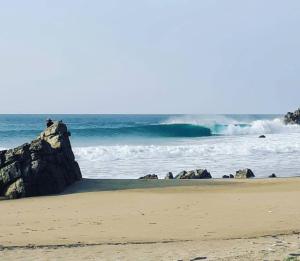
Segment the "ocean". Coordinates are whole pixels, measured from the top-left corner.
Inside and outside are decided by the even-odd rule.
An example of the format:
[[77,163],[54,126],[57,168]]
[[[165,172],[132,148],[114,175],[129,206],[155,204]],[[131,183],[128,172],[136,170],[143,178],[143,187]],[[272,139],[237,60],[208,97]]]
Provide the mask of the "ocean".
[[[45,127],[45,121],[49,117],[55,120],[61,120],[67,124],[72,134],[71,139],[74,153],[85,178],[136,178],[148,174],[157,174],[161,179],[170,171],[176,174],[183,170],[190,170],[198,168],[205,168],[210,171],[213,177],[219,178],[223,175],[234,174],[236,170],[243,168],[251,168],[257,177],[266,177],[273,173],[280,177],[300,175],[300,126],[294,125],[287,126],[282,123],[282,115],[0,115],[0,150],[14,147],[30,141],[36,137]],[[259,139],[258,135],[266,135],[266,139]]]

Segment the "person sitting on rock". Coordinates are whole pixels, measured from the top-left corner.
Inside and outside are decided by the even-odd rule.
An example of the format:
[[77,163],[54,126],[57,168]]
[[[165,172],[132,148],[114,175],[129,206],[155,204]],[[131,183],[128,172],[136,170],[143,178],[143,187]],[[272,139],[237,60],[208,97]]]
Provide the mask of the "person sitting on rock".
[[46,123],[47,127],[47,128],[53,125],[53,121],[49,118],[48,118]]

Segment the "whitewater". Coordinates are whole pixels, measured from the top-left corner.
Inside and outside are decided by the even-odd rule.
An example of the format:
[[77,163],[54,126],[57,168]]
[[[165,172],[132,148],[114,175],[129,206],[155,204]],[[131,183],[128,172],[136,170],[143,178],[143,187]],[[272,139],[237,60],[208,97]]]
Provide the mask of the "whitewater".
[[[71,140],[76,158],[80,165],[84,178],[136,178],[148,174],[156,174],[163,178],[170,170],[175,174],[183,170],[190,170],[198,168],[205,168],[209,170],[213,177],[219,178],[223,175],[234,174],[239,168],[251,168],[257,177],[266,177],[273,173],[279,176],[296,176],[300,174],[300,126],[283,124],[281,115],[0,115],[0,148],[7,148],[13,147],[29,141],[33,138],[44,128],[43,124],[46,117],[62,120],[68,124],[72,134]],[[258,135],[266,135],[266,139],[259,139]]]

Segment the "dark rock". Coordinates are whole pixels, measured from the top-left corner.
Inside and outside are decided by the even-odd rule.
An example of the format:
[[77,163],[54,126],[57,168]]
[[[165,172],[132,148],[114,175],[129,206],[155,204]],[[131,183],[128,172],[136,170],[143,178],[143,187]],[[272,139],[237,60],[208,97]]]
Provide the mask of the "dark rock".
[[181,171],[180,173],[175,176],[175,179],[181,179],[179,178],[185,176],[188,172],[184,170],[185,171]]
[[270,175],[269,174],[269,178],[276,178],[277,177],[275,173],[274,173]]
[[240,179],[252,178],[255,177],[255,176],[251,169],[244,169],[236,171],[236,173],[235,178]]
[[22,178],[19,178],[13,183],[9,185],[6,189],[4,193],[4,196],[9,199],[14,199],[24,197],[26,196],[25,186],[24,182]]
[[165,175],[165,179],[174,179],[173,174],[172,172],[168,172],[166,176]]
[[158,176],[154,174],[148,174],[148,175],[138,178],[140,179],[158,179]]
[[187,171],[183,171],[178,174],[175,178],[178,179],[208,179],[212,178],[211,174],[205,169],[196,169],[198,170]]
[[71,146],[66,125],[61,122],[56,122],[39,135],[40,136],[29,144],[25,144],[16,148],[0,152],[0,195],[10,199],[33,196],[37,196],[60,193],[69,185],[82,178],[79,166],[75,159]]
[[294,112],[288,112],[284,117],[284,123],[287,124],[300,124],[300,108]]
[[225,179],[230,178],[234,178],[234,175],[230,174],[231,175],[223,175],[222,178]]
[[266,136],[264,135],[260,135],[259,138],[266,138]]

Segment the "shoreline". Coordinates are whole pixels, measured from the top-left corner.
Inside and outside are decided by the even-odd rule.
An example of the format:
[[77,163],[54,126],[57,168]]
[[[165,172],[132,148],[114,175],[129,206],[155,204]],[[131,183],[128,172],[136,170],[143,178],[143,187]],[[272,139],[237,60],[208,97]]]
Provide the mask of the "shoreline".
[[288,177],[277,177],[273,178],[267,177],[259,177],[243,179],[231,178],[222,178],[200,179],[101,179],[83,178],[65,189],[65,191],[60,195],[88,192],[107,191],[124,190],[153,189],[179,187],[187,187],[205,185],[207,186],[212,185],[224,185],[245,184],[258,182],[259,183],[263,182],[278,183],[275,181],[284,181],[292,179],[299,179],[300,182],[300,176],[290,176]]
[[157,260],[158,256],[162,260],[187,260],[204,255],[210,260],[243,260],[241,256],[245,256],[245,260],[260,260],[266,257],[284,257],[297,250],[300,230],[300,210],[297,200],[300,196],[300,178],[288,178],[248,179],[244,180],[224,179],[196,180],[138,180],[96,180],[84,179],[71,186],[61,195],[46,196],[4,201],[0,201],[1,210],[0,223],[0,257],[7,260],[26,255],[37,259],[44,255],[54,259],[67,255],[69,261],[76,256],[82,259],[86,256],[108,260]]

